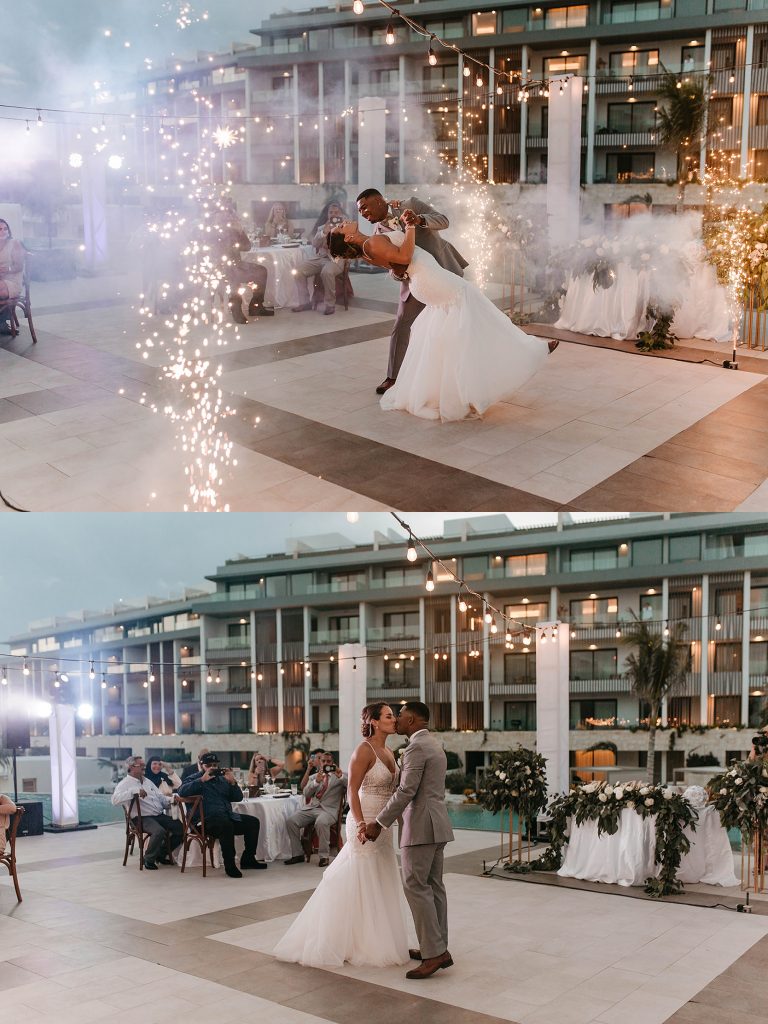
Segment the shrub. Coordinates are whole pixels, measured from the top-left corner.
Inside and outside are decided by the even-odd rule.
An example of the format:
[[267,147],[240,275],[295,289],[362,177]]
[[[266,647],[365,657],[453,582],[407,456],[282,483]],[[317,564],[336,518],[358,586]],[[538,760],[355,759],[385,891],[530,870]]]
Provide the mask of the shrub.
[[686,767],[701,767],[720,766],[720,760],[712,752],[705,754],[698,754],[692,753],[687,756],[686,763]]

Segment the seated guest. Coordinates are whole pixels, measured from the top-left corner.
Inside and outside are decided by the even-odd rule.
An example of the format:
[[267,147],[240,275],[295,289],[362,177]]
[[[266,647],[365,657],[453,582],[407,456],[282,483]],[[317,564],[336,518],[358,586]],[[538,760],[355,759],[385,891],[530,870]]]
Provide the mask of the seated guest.
[[[172,860],[165,855],[161,856],[166,846],[166,837],[170,836],[170,846],[173,851],[182,841],[183,825],[166,813],[171,806],[172,798],[161,793],[155,783],[145,776],[145,762],[141,756],[131,756],[126,761],[127,775],[115,788],[111,798],[113,806],[122,805],[128,809],[134,796],[138,794],[143,831],[151,835],[144,854],[144,868],[155,871],[157,864],[173,864]],[[138,819],[133,819],[136,825]]]
[[320,769],[324,763],[323,756],[327,752],[322,748],[316,748],[310,752],[305,771],[298,785],[298,791],[303,793],[305,787],[309,781],[312,774]]
[[250,250],[250,241],[232,206],[223,206],[215,215],[212,232],[213,236],[212,250],[215,264],[221,271],[228,287],[228,303],[234,323],[244,324],[248,322],[242,310],[242,288],[250,288],[252,293],[248,309],[249,316],[274,316],[274,309],[264,306],[267,278],[267,269],[259,263],[242,264],[241,254]]
[[325,216],[316,223],[311,242],[316,251],[316,255],[308,257],[300,263],[296,269],[296,281],[298,300],[298,305],[292,308],[295,313],[313,309],[308,288],[308,278],[316,278],[319,274],[324,290],[324,315],[330,315],[335,312],[336,292],[336,280],[343,272],[347,261],[333,259],[328,250],[327,235],[338,227],[346,218],[343,208],[336,202],[329,202],[323,212]]
[[164,795],[171,796],[176,789],[181,785],[181,780],[174,770],[168,766],[161,760],[155,758],[151,758],[148,766],[145,770],[145,778],[153,782]]
[[319,867],[323,867],[329,865],[330,849],[330,829],[336,822],[346,794],[347,776],[334,762],[331,753],[323,753],[319,756],[319,766],[304,787],[303,791],[305,798],[309,798],[308,805],[287,819],[286,826],[290,837],[292,857],[284,862],[288,865],[300,863],[304,860],[301,843],[301,830],[308,825],[314,825],[318,838]]
[[4,853],[7,841],[7,830],[10,826],[10,817],[17,809],[16,804],[6,795],[0,793],[0,857]]
[[269,774],[269,780],[274,781],[277,777],[283,773],[286,762],[267,758],[256,751],[252,757],[248,772],[248,785],[263,787]]
[[240,860],[240,869],[266,869],[267,864],[256,859],[260,823],[256,817],[242,816],[232,810],[232,803],[243,800],[243,794],[230,768],[223,770],[219,768],[219,759],[215,753],[207,753],[200,756],[201,771],[188,777],[179,790],[180,797],[201,796],[206,834],[219,839],[226,873],[229,877],[239,878],[243,877],[235,862],[234,835],[244,836],[244,851]]
[[186,781],[189,777],[202,771],[202,767],[199,760],[206,754],[210,753],[209,748],[202,747],[200,750],[196,761],[185,766],[182,772],[181,778],[181,782]]
[[[0,306],[5,301],[18,298],[21,294],[25,256],[24,246],[17,240],[13,239],[11,229],[6,220],[0,218]],[[0,322],[0,334],[11,334],[10,322],[4,313]]]
[[293,236],[294,227],[288,218],[284,204],[280,203],[274,203],[264,227],[264,234],[271,238],[275,238],[281,235]]

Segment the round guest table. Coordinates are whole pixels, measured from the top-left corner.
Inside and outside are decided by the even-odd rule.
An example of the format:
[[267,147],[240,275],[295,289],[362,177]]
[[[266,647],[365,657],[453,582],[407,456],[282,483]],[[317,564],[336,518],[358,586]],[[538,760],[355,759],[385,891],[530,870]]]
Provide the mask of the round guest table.
[[258,263],[266,267],[268,273],[265,297],[265,304],[280,307],[295,305],[298,301],[293,271],[306,259],[316,256],[316,251],[312,245],[286,246],[275,245],[275,246],[256,248],[241,254],[241,262],[246,263]]
[[[249,815],[257,817],[260,823],[259,837],[256,854],[257,859],[269,862],[290,858],[291,854],[290,842],[286,826],[286,820],[304,805],[304,797],[291,795],[287,797],[264,796],[256,798],[247,798],[240,802],[232,804],[232,810],[241,815]],[[201,855],[199,845],[193,842],[187,854],[186,867],[201,867]],[[223,864],[219,841],[214,845],[214,864],[218,869]],[[180,866],[182,858],[182,850],[180,846],[174,853],[174,859]],[[242,841],[241,837],[234,837],[239,851]]]

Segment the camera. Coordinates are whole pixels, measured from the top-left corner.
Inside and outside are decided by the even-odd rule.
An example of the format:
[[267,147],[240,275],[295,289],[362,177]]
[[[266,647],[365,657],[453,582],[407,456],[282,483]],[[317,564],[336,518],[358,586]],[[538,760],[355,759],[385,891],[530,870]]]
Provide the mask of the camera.
[[337,772],[337,767],[334,763],[327,765],[323,766],[323,771],[328,774]]
[[330,218],[330,224],[335,227],[340,226],[343,222],[343,218],[337,216]]
[[752,743],[757,754],[763,754],[768,753],[768,734],[760,733],[752,737]]
[[227,769],[219,767],[208,768],[211,777],[220,777],[225,775]]

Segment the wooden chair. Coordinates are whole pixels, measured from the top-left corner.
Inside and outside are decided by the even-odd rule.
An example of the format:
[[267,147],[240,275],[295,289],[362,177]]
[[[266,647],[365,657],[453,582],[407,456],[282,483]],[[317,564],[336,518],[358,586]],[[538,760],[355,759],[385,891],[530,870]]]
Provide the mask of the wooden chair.
[[11,338],[18,335],[20,325],[17,312],[17,308],[21,310],[28,323],[33,343],[37,344],[37,339],[32,316],[32,309],[30,295],[30,288],[28,264],[28,258],[25,258],[22,282],[22,290],[19,297],[0,300],[0,320],[7,320],[10,325]]
[[[152,834],[144,831],[143,827],[139,796],[135,794],[128,807],[123,806],[126,826],[126,839],[123,866],[126,866],[129,854],[133,856],[135,845],[138,841],[140,870],[144,869],[145,844],[150,840]],[[172,852],[170,835],[166,833],[166,841],[168,856],[170,857]]]
[[193,844],[197,844],[200,849],[202,860],[203,877],[206,877],[206,851],[209,855],[211,868],[215,868],[214,857],[215,837],[206,835],[204,813],[201,796],[178,797],[184,828],[182,841],[183,851],[181,873],[185,871],[187,855],[190,848]]
[[[336,293],[336,304],[339,305],[343,304],[345,310],[349,309],[349,299],[354,296],[354,293],[349,275],[349,261],[345,259],[342,273],[337,276],[335,281]],[[314,279],[314,285],[311,299],[313,308],[317,308],[323,301],[323,288],[319,273]]]
[[[329,848],[339,854],[344,844],[344,828],[343,821],[346,810],[346,794],[340,804],[336,822],[331,828]],[[311,857],[318,849],[318,838],[314,824],[310,824],[303,829],[301,841],[306,863],[310,861]]]
[[25,812],[25,807],[18,807],[14,814],[10,815],[10,825],[6,831],[7,839],[5,850],[0,857],[0,863],[6,867],[13,880],[17,901],[22,902],[16,867],[16,854],[15,849],[17,833],[21,819]]

